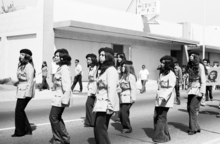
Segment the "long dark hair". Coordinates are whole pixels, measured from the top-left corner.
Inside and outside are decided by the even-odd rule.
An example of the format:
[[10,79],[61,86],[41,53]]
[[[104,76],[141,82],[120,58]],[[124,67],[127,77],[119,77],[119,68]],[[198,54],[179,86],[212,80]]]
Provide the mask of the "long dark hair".
[[33,64],[32,56],[31,56],[27,54],[23,54],[25,55],[23,60],[22,61],[20,57],[19,60],[18,68],[20,68],[22,70],[25,68],[28,63],[29,63],[33,66],[34,70],[34,78],[36,74],[36,71],[34,67],[34,62]]
[[202,60],[198,55],[194,55],[194,59],[191,61],[190,59],[187,65],[187,69],[186,67],[187,72],[191,71],[196,74],[200,73],[199,72],[199,64],[202,64],[204,66],[205,74],[208,75],[208,71]]
[[116,57],[118,58],[119,57],[123,60],[120,62],[117,61],[119,60],[116,60],[116,66],[117,68],[123,65],[122,64],[125,60],[126,62],[126,57],[124,53],[118,53]]
[[94,54],[87,54],[86,57],[86,59],[90,57],[92,62],[92,63],[87,65],[87,67],[91,67],[89,66],[93,67],[98,65],[98,61],[96,55]]
[[70,66],[71,64],[71,59],[72,61],[71,57],[66,49],[62,48],[63,49],[59,49],[55,51],[54,55],[57,55],[55,54],[59,52],[60,60],[61,61],[57,64],[61,66],[64,65]]
[[[114,66],[115,63],[114,56],[108,52],[105,52],[105,60],[102,64],[99,60],[99,64],[98,68],[99,66],[98,70],[100,70],[100,75],[102,75],[109,67]],[[100,52],[99,55],[101,52],[100,50]]]
[[123,71],[122,74],[122,78],[126,80],[126,79],[130,74],[134,75],[134,76],[137,82],[137,79],[134,69],[132,65],[130,65],[123,64],[122,67],[124,65],[125,69],[124,73]]
[[161,67],[160,69],[160,73],[164,75],[164,76],[168,74],[169,74],[170,71],[173,71],[174,73],[174,65],[173,61],[169,60],[164,60],[165,62],[164,63],[164,67]]

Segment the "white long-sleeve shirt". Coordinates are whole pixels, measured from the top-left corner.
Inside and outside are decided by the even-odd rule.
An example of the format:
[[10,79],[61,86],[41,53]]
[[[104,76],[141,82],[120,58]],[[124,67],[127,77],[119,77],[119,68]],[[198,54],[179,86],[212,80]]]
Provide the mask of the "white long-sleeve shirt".
[[75,66],[75,72],[76,76],[80,74],[81,71],[81,75],[83,75],[82,68],[82,66],[80,64],[77,64],[76,68]]

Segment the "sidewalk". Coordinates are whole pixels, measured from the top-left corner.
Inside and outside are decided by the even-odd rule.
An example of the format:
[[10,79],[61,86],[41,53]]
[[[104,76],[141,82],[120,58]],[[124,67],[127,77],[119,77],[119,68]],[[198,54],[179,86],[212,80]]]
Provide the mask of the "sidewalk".
[[[11,85],[0,85],[0,102],[9,101],[16,101],[15,95],[16,93],[16,87]],[[52,99],[53,93],[54,92],[50,90],[46,90],[40,91],[37,89],[36,88],[35,95],[34,99]],[[77,84],[74,90],[74,94],[72,94],[76,97],[79,97],[86,96],[87,90],[87,82],[83,82],[83,91],[82,93],[78,93],[75,91],[79,91],[79,85]],[[149,80],[146,84],[146,91],[156,91],[157,89],[157,82],[153,80]],[[137,82],[137,86],[138,92],[141,88],[141,83],[139,82]]]

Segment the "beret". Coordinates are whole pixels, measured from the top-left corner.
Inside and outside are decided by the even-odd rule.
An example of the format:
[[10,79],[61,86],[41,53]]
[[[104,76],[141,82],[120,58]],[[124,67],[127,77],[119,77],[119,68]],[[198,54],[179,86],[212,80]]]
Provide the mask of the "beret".
[[100,48],[98,52],[100,54],[102,51],[110,53],[113,57],[114,56],[114,52],[112,48],[104,47],[106,48]]
[[22,49],[21,48],[20,53],[24,53],[29,55],[32,56],[32,52],[28,49]]
[[161,63],[163,60],[168,61],[172,61],[173,62],[174,61],[173,57],[167,55],[163,56],[160,60]]
[[98,58],[97,57],[95,54],[91,53],[92,54],[87,54],[86,56],[86,60],[88,57],[94,58]]

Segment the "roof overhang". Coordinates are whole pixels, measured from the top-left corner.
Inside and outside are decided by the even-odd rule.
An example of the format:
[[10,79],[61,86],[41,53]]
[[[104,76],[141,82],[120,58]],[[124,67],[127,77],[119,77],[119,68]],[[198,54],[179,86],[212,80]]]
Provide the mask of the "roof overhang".
[[200,43],[197,41],[195,41],[182,38],[178,38],[174,37],[166,36],[155,34],[145,32],[129,30],[125,29],[112,27],[94,24],[81,22],[69,20],[68,21],[54,22],[54,29],[56,30],[60,30],[71,31],[87,33],[103,35],[111,36],[115,36],[119,37],[135,39],[140,40],[154,40],[168,43],[172,43],[182,45],[197,45]]
[[[205,52],[219,53],[220,53],[220,47],[208,45],[205,45]],[[188,47],[188,50],[202,51],[203,50],[203,46],[199,45],[201,46],[192,46]]]

